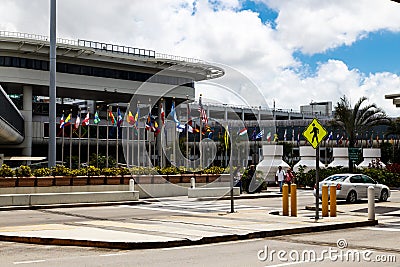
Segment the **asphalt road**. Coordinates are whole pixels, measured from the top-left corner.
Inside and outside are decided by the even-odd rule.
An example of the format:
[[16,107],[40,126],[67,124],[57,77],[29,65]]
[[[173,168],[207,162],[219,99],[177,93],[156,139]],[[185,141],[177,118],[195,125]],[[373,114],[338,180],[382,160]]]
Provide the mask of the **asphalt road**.
[[[197,246],[161,249],[139,250],[128,251],[78,247],[67,247],[36,245],[7,242],[0,242],[0,266],[159,266],[400,266],[400,248],[399,244],[400,228],[400,192],[395,190],[389,202],[377,203],[377,217],[380,223],[377,227],[370,227],[286,236],[273,238],[221,243]],[[222,201],[195,201],[184,198],[168,198],[161,201],[148,200],[145,204],[130,206],[126,205],[39,210],[21,210],[1,212],[0,226],[36,224],[43,222],[66,223],[103,218],[108,220],[125,221],[132,219],[161,218],[165,216],[204,213],[212,211],[227,212],[230,208],[230,202],[226,200]],[[266,211],[279,209],[281,204],[279,198],[250,199],[236,200],[235,205],[237,213],[242,209],[265,209]],[[350,205],[340,202],[338,206],[338,211],[354,212],[362,216],[367,216],[364,210],[368,204],[364,201],[357,204]],[[299,208],[309,205],[313,205],[314,199],[311,191],[300,191],[298,195]],[[351,251],[350,256],[335,254],[332,260],[327,257],[327,252],[339,249],[337,245],[338,240],[348,246],[341,250],[345,252]],[[315,261],[307,262],[308,258],[296,258],[297,253],[315,253],[316,257]],[[359,262],[353,262],[357,255],[361,256]],[[280,254],[280,258],[276,255],[281,250]],[[376,262],[384,260],[387,262]],[[361,257],[366,254],[366,258]]]

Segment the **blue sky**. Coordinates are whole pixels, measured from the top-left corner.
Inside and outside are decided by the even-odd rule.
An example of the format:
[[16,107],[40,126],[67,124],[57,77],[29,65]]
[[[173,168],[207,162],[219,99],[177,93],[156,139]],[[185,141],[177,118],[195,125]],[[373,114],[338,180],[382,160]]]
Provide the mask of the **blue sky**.
[[[241,103],[253,106],[271,106],[275,102],[277,108],[299,110],[301,105],[306,105],[313,101],[332,101],[333,105],[344,95],[354,103],[363,95],[381,107],[391,116],[398,117],[400,113],[384,95],[400,92],[400,4],[387,0],[245,0],[120,0],[116,1],[100,0],[71,0],[58,2],[57,33],[59,37],[75,40],[81,38],[155,50],[156,52],[202,59],[213,64],[221,64],[228,71],[223,79],[211,81],[220,84],[218,88],[230,88],[230,94],[200,83],[196,84],[196,95],[203,93],[204,98],[216,102],[236,104],[240,98]],[[0,19],[0,30],[49,35],[49,0],[24,1],[1,0],[0,10],[6,10]],[[236,74],[230,77],[229,71]]]

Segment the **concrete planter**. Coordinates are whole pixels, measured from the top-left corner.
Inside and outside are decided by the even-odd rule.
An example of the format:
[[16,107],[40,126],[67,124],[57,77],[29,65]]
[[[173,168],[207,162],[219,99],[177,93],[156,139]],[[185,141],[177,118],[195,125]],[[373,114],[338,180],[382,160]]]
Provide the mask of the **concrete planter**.
[[152,184],[154,180],[153,176],[151,175],[138,175],[136,178],[136,182],[139,184]]
[[15,187],[16,185],[17,178],[13,178],[11,177],[9,178],[0,178],[0,187]]
[[16,185],[22,187],[31,187],[36,186],[36,177],[18,177],[16,181]]
[[[126,177],[114,176],[109,176],[105,177],[105,184],[110,185],[117,185],[121,184],[122,181],[122,184],[125,184],[124,178]],[[129,181],[128,182],[129,184]]]
[[53,185],[58,186],[70,186],[71,184],[72,177],[70,176],[56,176],[54,177],[54,181]]
[[53,186],[54,178],[49,176],[47,177],[37,177],[36,184],[36,186],[41,187],[48,187]]
[[88,177],[86,176],[75,176],[77,177],[72,177],[72,185],[75,186],[84,186],[88,185]]
[[192,174],[183,174],[181,175],[182,179],[181,182],[184,183],[189,183],[191,182],[191,178],[195,176]]
[[170,183],[174,183],[174,184],[178,183],[182,183],[182,179],[183,180],[181,175],[169,175],[168,174],[167,179]]
[[91,185],[104,185],[105,183],[105,181],[106,177],[104,176],[89,176],[88,180],[88,184]]

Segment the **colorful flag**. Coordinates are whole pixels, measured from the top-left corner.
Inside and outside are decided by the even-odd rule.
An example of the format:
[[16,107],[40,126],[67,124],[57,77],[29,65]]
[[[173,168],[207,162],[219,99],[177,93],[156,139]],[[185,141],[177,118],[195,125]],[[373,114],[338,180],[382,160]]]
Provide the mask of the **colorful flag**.
[[137,111],[135,115],[135,120],[136,124],[135,122],[135,128],[138,129],[138,126],[140,114],[140,110],[141,109],[137,108]]
[[111,109],[109,109],[108,112],[108,117],[110,118],[112,126],[113,125],[117,124],[116,123],[116,120],[113,114]]
[[127,120],[127,122],[131,125],[135,125],[136,121],[135,122],[135,118],[131,112],[132,111],[128,111]]
[[171,115],[172,117],[174,122],[178,124],[179,123],[180,123],[177,117],[177,116],[174,103],[172,103],[171,111]]
[[247,128],[242,128],[244,129],[239,130],[237,134],[240,136],[242,136],[246,134],[247,134]]
[[292,142],[294,143],[295,134],[295,130],[293,128],[292,130]]
[[75,129],[79,129],[78,128],[80,124],[80,117],[78,113],[75,123]]
[[165,114],[164,109],[162,103],[160,103],[160,107],[161,111],[160,112],[162,125],[166,124],[165,123]]
[[225,129],[224,137],[225,147],[227,151],[229,144],[229,129],[228,125]]
[[278,135],[276,132],[274,135],[274,142],[278,142],[279,140]]
[[117,109],[117,127],[121,127],[121,126],[123,122],[123,118],[119,107]]
[[145,124],[145,129],[148,131],[152,130],[151,129],[151,125],[152,127],[151,122],[151,114],[149,113]]
[[99,124],[100,120],[101,121],[98,115],[98,114],[97,110],[94,116],[94,122],[95,124]]
[[63,128],[64,126],[64,115],[63,113],[60,119],[60,128]]
[[332,130],[329,134],[327,139],[330,141],[333,140],[333,134]]
[[88,112],[85,118],[82,122],[82,126],[88,126],[89,125],[90,117],[89,112]]
[[203,123],[208,124],[208,118],[205,110],[202,104],[201,97],[200,95],[199,100],[199,107],[198,109],[200,113],[200,117]]
[[193,128],[190,124],[186,124],[187,131],[190,133],[193,133]]
[[[262,139],[262,138],[264,134],[264,130],[262,130],[256,135],[256,139]],[[271,132],[268,132],[267,139],[269,134],[269,138],[271,138]],[[270,142],[270,139],[269,140]]]
[[297,144],[299,147],[300,143],[300,132],[298,132],[297,139]]
[[72,114],[70,113],[67,117],[64,122],[64,127],[70,125],[71,124],[71,120]]
[[176,126],[176,130],[179,132],[183,132],[185,129],[185,125],[180,123],[177,123]]
[[257,132],[256,134],[256,129],[254,129],[252,133],[251,139],[254,141],[255,139],[256,141]]

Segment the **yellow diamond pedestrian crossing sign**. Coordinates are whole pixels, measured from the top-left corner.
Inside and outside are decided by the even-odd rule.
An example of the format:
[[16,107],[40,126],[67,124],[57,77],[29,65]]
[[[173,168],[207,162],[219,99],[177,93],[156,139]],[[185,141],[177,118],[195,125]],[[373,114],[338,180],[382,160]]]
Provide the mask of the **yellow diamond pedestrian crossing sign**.
[[326,130],[315,117],[313,120],[303,132],[302,134],[305,138],[312,146],[315,150],[317,148],[319,144],[323,141],[326,136],[328,132]]

